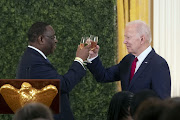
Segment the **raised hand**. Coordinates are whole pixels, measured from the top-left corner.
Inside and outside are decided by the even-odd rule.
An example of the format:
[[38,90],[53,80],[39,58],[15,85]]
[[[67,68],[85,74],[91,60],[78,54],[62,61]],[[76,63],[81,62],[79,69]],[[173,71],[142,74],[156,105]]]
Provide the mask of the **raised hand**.
[[89,55],[89,52],[91,48],[91,45],[86,45],[85,47],[81,48],[80,49],[80,45],[79,44],[76,52],[76,57],[78,57],[82,59],[83,61],[86,60]]
[[100,48],[99,45],[95,45],[97,46],[92,50],[89,51],[89,59],[93,58],[97,56]]

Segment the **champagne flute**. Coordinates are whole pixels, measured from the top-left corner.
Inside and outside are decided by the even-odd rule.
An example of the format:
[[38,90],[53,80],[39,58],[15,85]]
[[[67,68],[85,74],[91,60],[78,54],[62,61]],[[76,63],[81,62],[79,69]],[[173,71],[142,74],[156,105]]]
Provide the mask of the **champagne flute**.
[[[90,39],[89,37],[82,37],[80,43],[80,49],[81,49],[87,45],[90,45],[91,44]],[[83,64],[86,65],[87,65],[88,61],[86,60],[84,60]]]
[[91,44],[89,37],[82,37],[80,42],[80,46],[81,50],[84,46]]
[[96,45],[97,47],[98,40],[98,36],[90,35],[91,46],[91,50],[95,49]]

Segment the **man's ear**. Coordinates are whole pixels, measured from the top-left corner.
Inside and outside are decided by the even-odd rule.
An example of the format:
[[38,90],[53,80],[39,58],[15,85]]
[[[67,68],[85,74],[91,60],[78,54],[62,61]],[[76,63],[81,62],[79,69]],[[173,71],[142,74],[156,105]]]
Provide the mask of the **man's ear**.
[[143,35],[140,37],[141,43],[141,44],[145,43],[145,37]]
[[44,39],[42,35],[41,34],[38,38],[38,40],[37,40],[39,44],[44,44]]

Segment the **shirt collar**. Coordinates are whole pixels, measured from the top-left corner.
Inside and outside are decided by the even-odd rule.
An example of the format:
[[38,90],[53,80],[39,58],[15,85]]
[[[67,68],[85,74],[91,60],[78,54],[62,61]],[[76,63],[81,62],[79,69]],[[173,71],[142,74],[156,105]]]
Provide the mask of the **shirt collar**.
[[138,59],[138,61],[143,62],[141,61],[145,61],[144,60],[151,51],[152,49],[152,47],[150,46],[145,50],[137,57]]
[[33,49],[40,53],[46,60],[47,58],[43,52],[36,48],[30,45],[28,45],[28,47]]

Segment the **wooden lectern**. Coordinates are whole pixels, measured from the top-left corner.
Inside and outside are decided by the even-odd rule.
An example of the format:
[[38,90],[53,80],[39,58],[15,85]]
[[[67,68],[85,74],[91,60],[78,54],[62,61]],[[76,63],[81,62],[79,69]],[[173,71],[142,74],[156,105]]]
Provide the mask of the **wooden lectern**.
[[[2,96],[6,96],[6,98],[8,97],[11,104],[12,106],[12,104],[16,105],[17,102],[16,101],[20,99],[12,99],[11,98],[11,94],[10,96],[8,95],[11,90],[5,89],[5,87],[8,88],[12,87],[15,92],[12,95],[16,95],[16,93],[19,93],[24,94],[21,90],[28,89],[25,85],[25,88],[22,88],[22,84],[26,83],[26,85],[32,86],[32,88],[33,90],[39,92],[40,90],[40,96],[41,102],[43,99],[43,102],[47,100],[46,96],[49,97],[48,92],[46,94],[46,91],[52,87],[57,88],[56,91],[57,91],[54,96],[55,96],[54,99],[50,100],[52,101],[52,103],[48,105],[51,105],[49,106],[53,113],[56,114],[60,113],[60,80],[58,79],[0,79],[0,114],[14,114],[14,113],[11,106],[10,108],[9,106],[6,102],[8,101]],[[28,100],[25,97],[23,99]],[[17,97],[12,97],[12,98],[16,98]],[[38,101],[38,99],[35,100]],[[22,101],[21,103],[23,103]],[[16,92],[17,91],[19,92]],[[38,97],[38,94],[37,95]]]

